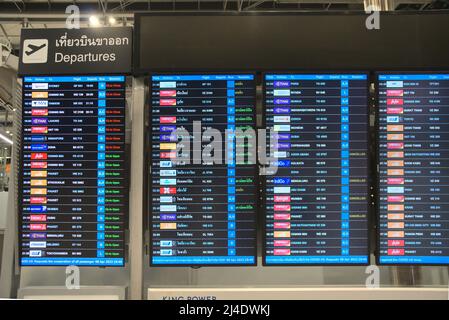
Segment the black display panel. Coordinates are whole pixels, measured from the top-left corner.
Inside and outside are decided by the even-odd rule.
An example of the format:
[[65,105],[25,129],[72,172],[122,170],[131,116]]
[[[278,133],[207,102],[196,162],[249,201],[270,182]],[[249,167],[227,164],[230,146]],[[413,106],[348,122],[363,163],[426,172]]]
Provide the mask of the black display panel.
[[124,230],[126,226],[127,198],[127,179],[124,168],[125,148],[125,76],[94,76],[34,77],[23,77],[22,151],[21,156],[22,165],[20,180],[21,191],[19,228],[20,232],[20,262],[22,266],[63,266],[67,265],[88,266],[124,266]]
[[[253,153],[254,149],[248,149],[249,141],[240,144],[235,140],[236,130],[242,129],[255,128],[255,80],[252,74],[169,74],[164,75],[153,75],[150,80],[151,96],[150,162],[151,166],[150,183],[150,264],[155,266],[182,265],[192,266],[229,265],[254,265],[256,261],[256,216],[257,190],[255,165],[248,161],[238,162],[239,153],[246,152]],[[222,163],[212,162],[201,157],[199,161],[195,161],[195,152],[203,153],[211,141],[217,139],[206,132],[205,129],[216,129],[225,141],[220,141],[223,152],[215,151]],[[181,151],[176,149],[178,145],[187,145],[175,131],[182,128],[187,130],[188,142],[192,149],[187,153],[190,158],[175,162],[177,156]],[[194,133],[194,121],[202,121],[199,125],[200,132]]]
[[379,241],[378,264],[409,264],[438,265],[449,264],[449,205],[447,201],[449,188],[449,74],[422,73],[377,74],[378,82],[379,116],[378,120],[379,130]]
[[265,177],[266,200],[264,265],[318,265],[367,264],[369,260],[368,225],[368,184],[367,180],[368,156],[368,114],[367,74],[264,74],[264,103],[267,129],[273,129],[278,140],[269,144],[270,152],[277,157],[277,170]]
[[[449,30],[449,15],[447,11],[431,11],[409,12],[403,11],[381,12],[378,20],[363,12],[296,12],[289,10],[289,12],[158,12],[136,13],[134,21],[134,45],[133,70],[137,73],[197,70],[259,70],[269,72],[273,70],[344,70],[348,68],[352,70],[410,70],[410,68],[435,68],[442,70],[449,67],[449,38],[445,33],[434,30]],[[370,29],[366,27],[376,21],[380,22],[377,29]]]

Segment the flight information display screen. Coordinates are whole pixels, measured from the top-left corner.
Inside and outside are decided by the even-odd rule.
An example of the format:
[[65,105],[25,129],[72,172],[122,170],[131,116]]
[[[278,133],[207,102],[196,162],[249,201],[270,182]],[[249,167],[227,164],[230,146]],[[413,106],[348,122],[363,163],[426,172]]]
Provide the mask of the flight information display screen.
[[127,201],[126,177],[124,167],[125,149],[125,76],[92,76],[32,77],[23,77],[22,150],[22,170],[20,178],[21,193],[19,226],[20,230],[20,257],[22,266],[63,266],[67,265],[88,266],[124,266],[124,230],[126,225]]
[[[150,80],[151,94],[151,131],[150,135],[151,149],[149,161],[151,165],[150,183],[151,265],[254,265],[256,261],[256,215],[257,192],[255,164],[249,161],[247,156],[254,153],[255,146],[248,140],[239,143],[235,136],[239,130],[247,130],[255,127],[255,80],[252,74],[181,74],[177,75],[153,75]],[[208,151],[212,141],[223,150]],[[214,161],[203,156],[214,153]],[[190,147],[187,153],[176,147]],[[242,161],[237,161],[241,156],[245,157]],[[180,134],[181,128],[187,132]]]
[[449,193],[449,74],[378,74],[379,124],[379,245],[378,263],[383,264],[449,264],[449,204],[447,200]]
[[291,265],[368,264],[368,205],[367,158],[368,99],[367,74],[264,74],[264,99],[266,127],[273,130],[277,139],[276,143],[270,143],[271,154],[276,157],[277,170],[265,177],[266,203],[264,265]]

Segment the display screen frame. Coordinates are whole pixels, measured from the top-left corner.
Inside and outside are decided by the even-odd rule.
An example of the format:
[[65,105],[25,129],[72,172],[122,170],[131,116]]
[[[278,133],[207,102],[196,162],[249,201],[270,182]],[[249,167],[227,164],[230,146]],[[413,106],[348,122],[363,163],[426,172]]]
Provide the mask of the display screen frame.
[[127,108],[129,108],[128,100],[130,97],[128,87],[131,81],[131,77],[129,73],[112,73],[94,74],[78,73],[80,74],[54,75],[49,74],[39,75],[24,75],[20,76],[22,83],[21,104],[20,139],[20,148],[18,149],[19,167],[17,171],[18,178],[17,217],[17,227],[16,225],[17,234],[16,238],[18,242],[18,254],[16,259],[17,265],[21,268],[37,268],[60,267],[66,267],[72,264],[42,264],[22,265],[22,257],[21,253],[23,248],[22,243],[22,233],[23,197],[23,175],[24,169],[23,165],[24,161],[24,152],[23,148],[24,142],[24,127],[23,123],[25,108],[24,109],[25,91],[23,88],[24,78],[32,77],[47,78],[52,77],[56,78],[63,77],[79,77],[122,76],[124,77],[124,129],[124,150],[125,158],[123,162],[123,167],[125,180],[124,187],[124,227],[122,231],[123,235],[123,248],[122,253],[123,263],[120,265],[99,265],[95,264],[89,265],[75,265],[81,268],[126,268],[128,261],[128,239],[127,235],[129,227],[129,211],[130,171],[131,162],[130,157],[125,156],[129,153],[127,148],[126,137],[129,135],[126,133],[127,125]]
[[421,68],[410,68],[405,71],[402,67],[397,69],[388,69],[381,71],[377,69],[374,73],[374,79],[375,89],[373,94],[376,107],[375,122],[375,155],[376,167],[378,168],[375,173],[375,204],[376,210],[375,210],[376,242],[376,248],[374,252],[375,258],[375,264],[379,266],[390,266],[394,267],[403,266],[424,266],[447,267],[449,263],[445,264],[439,263],[381,263],[380,260],[381,256],[380,252],[381,248],[380,225],[380,208],[381,204],[380,197],[380,180],[381,176],[380,171],[380,138],[379,138],[381,131],[380,131],[379,92],[379,82],[380,84],[379,76],[384,75],[428,75],[449,74],[449,67],[445,71],[440,69],[432,68],[425,70]]
[[266,248],[267,238],[266,234],[267,212],[266,207],[267,203],[266,180],[264,177],[260,179],[261,186],[261,212],[263,224],[262,229],[262,267],[313,267],[317,266],[326,267],[369,266],[371,261],[372,245],[372,234],[369,228],[373,225],[372,210],[370,203],[371,186],[369,178],[375,173],[370,172],[372,159],[370,152],[370,147],[372,143],[370,136],[370,104],[372,96],[370,92],[371,72],[348,68],[344,70],[334,69],[325,70],[321,69],[317,70],[305,69],[291,69],[282,71],[276,70],[272,71],[262,72],[262,127],[265,128],[267,124],[266,119],[267,114],[266,109],[266,76],[269,75],[366,75],[366,94],[367,98],[366,105],[366,121],[367,127],[366,134],[367,142],[366,151],[367,167],[366,171],[367,197],[367,256],[367,263],[304,263],[300,264],[296,263],[266,263]]
[[240,264],[242,263],[231,264],[154,264],[152,260],[153,259],[152,246],[152,206],[153,204],[151,191],[152,189],[152,144],[151,140],[152,132],[152,105],[151,101],[152,97],[152,76],[173,76],[177,75],[181,76],[208,75],[252,75],[254,83],[253,93],[254,97],[254,129],[257,130],[257,72],[240,71],[232,69],[228,71],[204,71],[200,70],[188,71],[182,71],[177,72],[172,70],[165,72],[152,72],[145,75],[145,89],[149,91],[145,98],[145,106],[148,106],[148,113],[145,113],[145,120],[148,124],[145,129],[144,174],[144,188],[143,186],[145,210],[144,217],[146,218],[144,230],[148,230],[148,241],[144,244],[148,246],[148,254],[144,256],[149,258],[145,264],[152,268],[164,268],[171,267],[176,268],[189,267],[193,268],[214,267],[256,267],[258,264],[258,240],[260,197],[260,186],[258,165],[255,163],[254,180],[257,193],[255,196],[255,208],[256,206],[254,221],[255,233],[253,253],[254,259],[254,263],[250,264]]

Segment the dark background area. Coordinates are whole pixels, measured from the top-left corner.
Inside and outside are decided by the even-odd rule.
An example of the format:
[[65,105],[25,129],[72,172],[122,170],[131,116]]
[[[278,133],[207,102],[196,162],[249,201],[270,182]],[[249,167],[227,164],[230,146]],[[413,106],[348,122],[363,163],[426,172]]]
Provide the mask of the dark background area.
[[443,12],[399,13],[381,13],[380,18],[380,30],[368,30],[365,25],[368,15],[363,13],[249,13],[245,14],[219,13],[171,13],[137,14],[135,20],[135,49],[134,71],[138,73],[152,71],[223,70],[260,71],[293,69],[302,70],[388,70],[449,69],[449,11]]

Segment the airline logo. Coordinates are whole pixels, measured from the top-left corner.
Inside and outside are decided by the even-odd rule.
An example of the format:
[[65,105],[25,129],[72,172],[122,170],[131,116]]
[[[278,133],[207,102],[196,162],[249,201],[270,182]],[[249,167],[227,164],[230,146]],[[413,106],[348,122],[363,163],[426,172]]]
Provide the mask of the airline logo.
[[404,140],[404,135],[402,134],[387,134],[387,140]]
[[163,212],[176,212],[177,210],[177,206],[175,205],[161,205],[160,207],[160,211]]
[[273,130],[276,131],[282,131],[289,132],[290,130],[290,125],[274,125]]
[[173,242],[174,241],[168,240],[161,240],[160,242],[160,246],[163,247],[172,247],[174,245]]
[[388,97],[389,96],[393,96],[398,97],[398,96],[402,97],[404,95],[404,91],[402,90],[387,90],[386,92]]
[[387,131],[400,132],[404,131],[404,126],[402,125],[387,125]]
[[403,108],[401,107],[388,107],[387,110],[387,114],[403,114]]
[[175,124],[177,121],[177,117],[175,116],[161,116],[160,119],[160,123],[163,124]]
[[44,133],[48,133],[48,127],[44,126],[34,126],[32,127],[31,128],[31,133],[36,133],[40,134]]
[[177,184],[177,180],[176,179],[172,179],[162,178],[160,180],[160,185],[175,185]]
[[403,99],[394,98],[391,98],[387,99],[387,105],[403,105]]
[[387,166],[390,167],[403,167],[404,165],[404,161],[402,160],[388,160],[387,162]]
[[165,250],[160,250],[160,256],[172,256],[173,254],[173,250],[169,249],[163,249]]
[[160,199],[160,203],[173,203],[174,201],[174,197],[170,196],[161,196]]
[[390,204],[387,206],[387,210],[390,211],[404,211],[404,205],[402,204]]
[[276,177],[275,179],[274,177],[273,183],[276,184],[282,184],[287,185],[291,183],[291,179],[289,178],[280,177]]
[[47,186],[47,180],[45,179],[33,179],[30,181],[30,185],[33,186]]
[[291,219],[291,215],[288,213],[274,213],[274,220],[289,220]]
[[387,157],[390,158],[403,158],[404,156],[404,152],[398,151],[391,151],[387,152]]
[[30,215],[30,221],[35,222],[45,222],[47,219],[46,215]]
[[404,147],[404,143],[400,142],[388,142],[387,145],[387,149],[392,150],[399,149],[403,149]]
[[387,184],[404,184],[404,178],[388,178],[387,180]]
[[389,222],[387,223],[388,229],[404,229],[404,222]]
[[288,98],[277,98],[273,100],[274,104],[279,105],[286,105],[290,104],[290,99]]
[[403,256],[405,254],[405,250],[403,249],[389,249],[387,250],[388,254],[388,255],[395,256]]
[[177,175],[177,171],[175,170],[160,170],[160,176],[175,176]]
[[288,87],[292,84],[291,83],[290,81],[274,81],[273,85],[275,86],[273,87]]
[[403,86],[403,81],[387,81],[386,83],[386,87],[389,88],[402,88]]
[[275,239],[276,238],[290,238],[291,236],[291,232],[289,231],[274,231],[273,235]]
[[395,193],[393,194],[397,193],[402,194],[404,193],[404,187],[387,187],[387,193]]
[[390,220],[403,220],[404,218],[404,214],[402,213],[391,213],[387,214],[387,219]]
[[26,140],[31,140],[33,142],[43,142],[47,140],[48,139],[44,136],[40,136],[34,135],[30,137],[25,137],[28,139]]
[[31,167],[31,169],[46,169],[47,167],[47,162],[31,161],[30,165]]
[[46,242],[44,241],[32,241],[29,243],[30,247],[31,248],[46,248]]
[[48,150],[48,146],[45,144],[32,144],[31,146],[31,150],[34,151],[46,151]]
[[176,152],[161,152],[160,154],[160,158],[163,159],[173,159],[177,157]]
[[32,98],[35,99],[40,99],[44,98],[44,99],[48,98],[48,92],[32,92]]
[[48,114],[48,109],[32,109],[31,113],[33,117],[34,116],[47,116]]
[[289,107],[277,107],[273,109],[273,113],[276,114],[289,114],[291,110]]
[[163,187],[165,188],[160,188],[160,194],[176,194],[177,191],[176,188],[170,187]]
[[160,82],[159,84],[160,88],[176,88],[176,82]]
[[403,240],[388,240],[388,246],[399,246],[401,247],[405,245],[405,241]]
[[160,131],[163,132],[171,132],[176,131],[177,127],[174,125],[162,125],[164,126],[160,126]]
[[160,146],[160,150],[176,150],[176,145],[178,144],[174,143],[161,143]]
[[[31,102],[31,106],[34,107],[47,107],[48,105],[48,100],[32,100]],[[34,110],[38,110],[36,109],[32,109],[32,113]]]
[[175,99],[160,99],[159,103],[161,107],[162,106],[176,106],[177,100]]
[[274,244],[275,247],[289,247],[291,245],[291,241],[289,240],[274,240],[273,244]]
[[160,215],[160,220],[163,221],[174,221],[178,218],[177,217],[176,213],[165,213]]
[[32,83],[32,89],[35,90],[48,90],[48,83]]
[[36,171],[38,170],[32,170],[31,173],[31,177],[47,177],[47,172],[46,170],[42,170]]
[[404,202],[404,198],[406,197],[403,196],[388,196],[387,199],[388,202]]
[[404,236],[404,231],[388,231],[387,233],[387,237],[390,238],[403,238]]
[[274,228],[277,229],[290,229],[290,222],[274,222]]
[[45,188],[31,188],[31,192],[30,190],[31,195],[46,195],[47,193],[47,189]]
[[290,89],[275,89],[273,92],[273,96],[290,96]]
[[274,116],[273,119],[274,122],[277,123],[289,123],[291,119],[290,116]]
[[290,193],[291,190],[290,187],[274,187],[274,193],[277,194],[286,194]]
[[161,136],[160,134],[159,140],[162,141],[177,141],[178,139],[178,135],[174,134],[175,135],[167,134],[162,134]]
[[387,123],[398,123],[402,120],[401,119],[399,116],[387,116]]
[[30,224],[30,230],[35,231],[45,231],[47,229],[47,225],[45,224]]
[[163,230],[173,230],[177,229],[177,223],[160,223],[160,229]]
[[42,251],[38,250],[30,250],[29,252],[29,256],[32,257],[41,257],[42,255]]
[[177,94],[176,90],[161,90],[160,93],[160,97],[176,97],[176,92]]
[[172,166],[172,162],[170,161],[160,161],[159,166],[162,168],[171,168]]
[[277,151],[273,152],[274,157],[277,158],[286,158],[287,156],[287,152],[285,151]]
[[289,196],[285,196],[275,195],[274,198],[274,202],[289,202],[291,201],[291,197]]
[[274,208],[274,210],[277,211],[289,211],[291,210],[291,206],[289,205],[276,205],[275,203]]
[[33,239],[44,239],[46,238],[46,234],[44,233],[30,233],[30,238]]
[[47,206],[39,206],[34,205],[30,206],[30,211],[34,213],[41,213],[47,210]]
[[47,202],[47,198],[45,197],[30,197],[30,203],[33,204],[46,204]]
[[398,175],[400,176],[404,175],[404,170],[402,169],[387,169],[387,175],[398,176]]
[[274,249],[273,253],[275,254],[273,255],[281,255],[283,256],[290,255],[290,249]]

